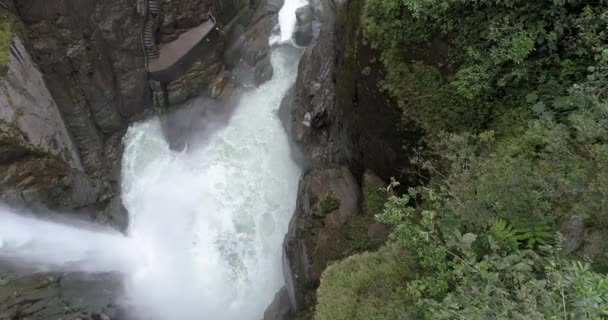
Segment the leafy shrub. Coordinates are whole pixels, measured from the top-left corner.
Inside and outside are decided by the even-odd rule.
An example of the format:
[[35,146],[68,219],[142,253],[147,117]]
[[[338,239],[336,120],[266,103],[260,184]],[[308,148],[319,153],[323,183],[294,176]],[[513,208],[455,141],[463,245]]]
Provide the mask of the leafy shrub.
[[[515,248],[511,253],[505,255],[498,242],[493,242],[489,253],[479,257],[474,249],[480,239],[473,233],[462,234],[456,229],[439,229],[441,216],[431,211],[419,212],[408,206],[409,196],[391,199],[384,214],[378,218],[397,225],[391,241],[400,246],[405,245],[410,253],[406,256],[408,260],[403,266],[415,266],[416,277],[407,283],[404,291],[404,299],[417,302],[409,309],[417,319],[596,319],[608,317],[608,276],[591,271],[589,264],[565,259],[558,254],[558,250],[549,246],[538,246],[536,250]],[[508,229],[507,224],[500,224],[501,232]],[[508,231],[509,237],[518,233]]]

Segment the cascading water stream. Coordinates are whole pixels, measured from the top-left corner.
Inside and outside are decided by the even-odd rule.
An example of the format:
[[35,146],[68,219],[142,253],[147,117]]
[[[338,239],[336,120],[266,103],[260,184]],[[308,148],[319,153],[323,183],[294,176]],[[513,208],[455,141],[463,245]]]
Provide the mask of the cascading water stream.
[[211,319],[257,319],[283,283],[281,267],[281,246],[295,202],[299,168],[290,158],[289,143],[276,113],[284,93],[295,80],[297,55],[290,55],[291,50],[275,49],[272,59],[275,72],[272,80],[244,96],[227,126],[214,135],[206,146],[190,149],[183,153],[171,151],[162,135],[159,121],[150,121],[133,126],[127,133],[123,169],[123,200],[131,215],[129,235],[137,243],[146,259],[145,264],[127,283],[128,294],[140,314],[160,319],[191,319],[204,315]]
[[[162,135],[160,121],[155,119],[133,125],[126,134],[122,186],[124,203],[131,215],[127,237],[112,231],[36,219],[0,207],[0,261],[22,264],[40,271],[121,272],[124,276],[126,302],[137,318],[154,320],[227,319],[245,319],[258,320],[275,293],[283,284],[281,265],[282,241],[295,205],[297,186],[300,170],[290,157],[289,142],[277,114],[282,97],[295,80],[299,54],[285,48],[277,48],[272,52],[273,78],[255,90],[244,94],[227,125],[213,134],[205,145],[192,147],[183,152],[173,152]],[[295,10],[306,3],[302,0],[287,0],[280,13],[281,43],[290,38],[295,24]]]

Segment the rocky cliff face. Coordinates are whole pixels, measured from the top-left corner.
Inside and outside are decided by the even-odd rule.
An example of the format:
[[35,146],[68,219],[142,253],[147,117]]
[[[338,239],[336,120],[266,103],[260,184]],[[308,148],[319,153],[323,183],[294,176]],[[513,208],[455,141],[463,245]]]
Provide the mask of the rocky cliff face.
[[118,0],[107,1],[75,0],[61,0],[52,2],[37,0],[15,0],[14,5],[16,13],[25,26],[29,51],[42,72],[45,80],[64,118],[69,131],[73,138],[80,155],[84,169],[90,176],[106,176],[114,164],[106,158],[108,150],[117,147],[112,145],[120,142],[115,136],[120,136],[132,117],[142,112],[149,104],[149,96],[140,41],[141,21],[136,9],[136,1]]
[[[400,174],[392,169],[407,161],[399,151],[409,134],[392,125],[399,116],[398,111],[380,94],[377,84],[379,74],[373,71],[373,52],[364,45],[358,30],[360,7],[357,1],[345,1],[313,0],[310,8],[301,8],[298,20],[300,24],[296,30],[302,43],[306,43],[311,34],[314,38],[301,59],[296,85],[283,101],[282,108],[283,120],[297,148],[302,151],[305,171],[300,181],[296,209],[284,242],[284,270],[290,302],[300,318],[310,318],[321,274],[328,264],[361,250],[369,250],[385,241],[388,233],[388,228],[374,222],[373,213],[363,212],[360,207],[375,189],[386,185],[381,181]],[[313,12],[313,21],[306,17],[308,9]],[[363,72],[366,67],[372,72]]]
[[[121,228],[126,225],[125,216],[121,215],[119,198],[103,198],[111,193],[110,187],[101,178],[87,175],[84,171],[78,150],[73,142],[58,106],[44,81],[43,76],[18,37],[14,35],[10,41],[10,49],[5,71],[0,80],[0,203],[18,206],[26,204],[31,208],[39,206],[60,211],[79,212],[91,220],[95,220]],[[94,277],[72,274],[68,275],[50,274],[23,277],[2,266],[0,277],[0,317],[11,319],[51,319],[64,318],[99,319],[116,313],[112,292],[119,288],[119,282],[111,275],[99,275]],[[104,206],[110,211],[103,211]]]
[[[25,203],[32,205],[41,205],[58,210],[85,210],[88,206],[91,214],[95,215],[95,209],[89,208],[103,201],[100,197],[105,192],[103,180],[85,175],[78,151],[67,129],[55,100],[51,95],[40,72],[25,49],[19,37],[14,36],[11,41],[10,52],[5,74],[0,80],[0,142],[0,202],[17,205]],[[120,224],[125,222],[113,221]]]

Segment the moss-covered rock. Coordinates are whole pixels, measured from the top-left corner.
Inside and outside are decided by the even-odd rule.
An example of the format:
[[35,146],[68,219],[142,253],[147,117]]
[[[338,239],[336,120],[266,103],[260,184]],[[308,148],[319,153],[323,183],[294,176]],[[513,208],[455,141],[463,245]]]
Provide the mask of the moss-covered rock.
[[8,63],[10,54],[10,49],[13,33],[13,24],[14,18],[7,13],[2,13],[0,16],[0,76],[4,75],[6,71],[6,64]]
[[340,204],[339,200],[334,194],[332,191],[330,191],[318,201],[316,205],[315,214],[319,216],[323,216],[335,210],[339,209]]
[[329,266],[323,274],[320,287],[317,292],[317,305],[315,311],[314,320],[328,320],[411,319],[408,315],[408,305],[413,302],[405,300],[398,289],[403,288],[412,275],[403,258],[403,253],[395,249],[385,247],[374,253],[367,252],[352,256],[336,264]]

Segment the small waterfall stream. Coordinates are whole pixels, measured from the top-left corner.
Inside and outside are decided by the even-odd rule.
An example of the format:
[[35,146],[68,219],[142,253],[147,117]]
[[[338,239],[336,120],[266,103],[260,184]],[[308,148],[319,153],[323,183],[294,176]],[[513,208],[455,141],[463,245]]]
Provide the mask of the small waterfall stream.
[[[289,142],[277,114],[283,96],[295,80],[300,53],[292,49],[278,47],[272,52],[273,78],[258,88],[243,95],[227,125],[207,137],[204,145],[193,146],[182,152],[172,151],[163,136],[159,118],[131,125],[124,139],[122,192],[124,203],[131,215],[127,236],[89,226],[39,220],[0,206],[0,261],[22,264],[40,271],[120,272],[124,275],[125,291],[124,300],[137,318],[152,320],[187,320],[202,319],[219,320],[244,319],[259,320],[274,294],[283,284],[281,264],[282,241],[295,206],[297,187],[300,169],[290,157]],[[286,0],[280,14],[281,42],[289,41],[295,25],[295,10],[307,2],[300,0]]]

